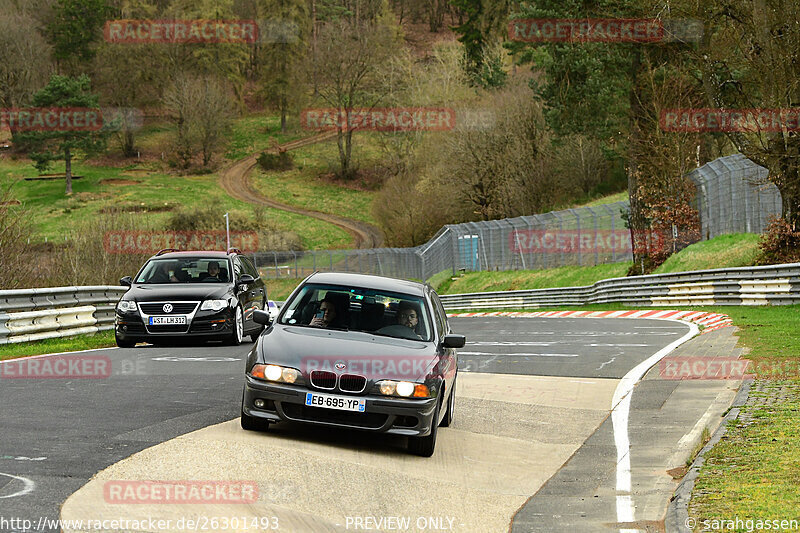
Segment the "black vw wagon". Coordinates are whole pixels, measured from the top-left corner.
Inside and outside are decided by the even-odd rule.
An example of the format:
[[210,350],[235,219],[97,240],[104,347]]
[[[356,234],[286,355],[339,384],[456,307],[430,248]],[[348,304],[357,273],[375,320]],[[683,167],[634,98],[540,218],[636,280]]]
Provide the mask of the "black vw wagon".
[[252,262],[238,250],[232,249],[226,252],[216,251],[188,251],[162,250],[148,260],[134,278],[127,276],[120,280],[122,285],[130,287],[117,304],[115,314],[115,335],[117,346],[130,348],[138,342],[153,342],[166,341],[178,336],[212,340],[222,340],[234,345],[239,345],[247,334],[254,342],[265,327],[252,319],[255,310],[267,310],[267,290]]

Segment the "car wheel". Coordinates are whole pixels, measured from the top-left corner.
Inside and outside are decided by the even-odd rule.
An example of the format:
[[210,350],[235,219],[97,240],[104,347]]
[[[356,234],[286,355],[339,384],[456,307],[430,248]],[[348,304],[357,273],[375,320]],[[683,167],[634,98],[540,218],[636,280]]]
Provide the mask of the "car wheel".
[[454,379],[453,383],[448,400],[446,412],[442,421],[440,425],[442,427],[448,427],[452,424],[455,404],[455,392],[456,390],[455,385],[456,383]]
[[408,446],[408,451],[415,455],[423,457],[430,457],[433,455],[435,447],[438,428],[438,416],[441,405],[438,405],[434,413],[432,427],[429,435],[422,437],[409,437]]
[[243,338],[243,329],[244,325],[243,314],[241,306],[236,307],[233,329],[228,338],[228,344],[235,346],[241,345]]
[[245,414],[243,406],[244,406],[244,395],[243,395],[241,416],[240,421],[242,429],[249,431],[265,431],[269,429],[269,422],[264,420],[259,419]]
[[131,348],[135,346],[136,342],[127,340],[123,340],[118,336],[116,332],[115,333],[115,341],[117,346],[121,348]]

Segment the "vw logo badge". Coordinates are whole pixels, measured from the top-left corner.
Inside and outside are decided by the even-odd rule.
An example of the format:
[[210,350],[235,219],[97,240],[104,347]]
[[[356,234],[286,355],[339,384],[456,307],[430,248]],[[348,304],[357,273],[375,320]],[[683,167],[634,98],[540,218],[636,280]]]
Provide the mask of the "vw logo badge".
[[346,364],[344,363],[337,363],[334,365],[337,370],[342,370],[346,368]]
[[163,305],[163,311],[166,313],[171,313],[173,310],[173,305],[169,303]]

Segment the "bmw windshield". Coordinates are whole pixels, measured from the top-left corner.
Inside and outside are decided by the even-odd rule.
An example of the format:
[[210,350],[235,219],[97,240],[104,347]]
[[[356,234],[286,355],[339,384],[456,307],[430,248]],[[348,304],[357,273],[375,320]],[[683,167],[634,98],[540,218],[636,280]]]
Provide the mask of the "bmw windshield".
[[366,288],[316,284],[305,284],[287,303],[279,319],[279,324],[305,326],[356,331],[385,336],[415,340],[430,341],[432,334],[432,325],[424,299],[420,296],[392,292]]

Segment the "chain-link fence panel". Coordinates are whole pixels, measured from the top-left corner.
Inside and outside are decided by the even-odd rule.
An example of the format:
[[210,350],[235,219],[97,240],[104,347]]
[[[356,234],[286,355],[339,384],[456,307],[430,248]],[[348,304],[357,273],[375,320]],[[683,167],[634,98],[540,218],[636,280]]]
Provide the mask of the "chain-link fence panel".
[[407,279],[426,280],[441,272],[495,270],[539,269],[568,265],[581,265],[586,266],[631,260],[631,240],[621,215],[628,205],[627,201],[603,206],[579,208],[509,219],[465,223],[445,226],[425,244],[414,248],[395,248],[311,251],[261,252],[253,255],[254,262],[266,278],[302,278],[316,271],[334,271],[381,275]]
[[775,185],[768,180],[768,170],[756,164],[740,153],[716,159],[690,172],[687,176],[695,183],[697,189],[696,206],[700,214],[702,238],[707,240],[723,234],[736,233],[762,233],[767,226],[771,217],[780,215],[782,202],[780,193]]

